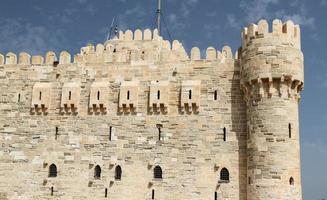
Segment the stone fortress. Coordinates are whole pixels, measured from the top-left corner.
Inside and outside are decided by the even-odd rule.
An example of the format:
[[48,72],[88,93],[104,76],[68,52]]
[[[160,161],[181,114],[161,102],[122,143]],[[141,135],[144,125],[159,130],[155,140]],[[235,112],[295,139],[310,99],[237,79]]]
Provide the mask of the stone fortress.
[[188,55],[180,42],[163,40],[156,30],[142,30],[120,32],[119,35],[103,44],[83,46],[80,53],[72,57],[64,50],[57,58],[55,52],[48,52],[45,57],[30,55],[26,53],[0,55],[0,144],[0,200],[43,200],[47,199],[84,200],[110,199],[117,200],[211,200],[271,200],[302,200],[301,186],[298,105],[303,84],[303,58],[300,41],[300,28],[291,21],[274,20],[270,26],[266,20],[261,20],[256,24],[251,24],[242,30],[242,43],[235,55],[227,45],[219,51],[212,47],[207,48],[205,58],[201,57],[200,48],[194,47]]

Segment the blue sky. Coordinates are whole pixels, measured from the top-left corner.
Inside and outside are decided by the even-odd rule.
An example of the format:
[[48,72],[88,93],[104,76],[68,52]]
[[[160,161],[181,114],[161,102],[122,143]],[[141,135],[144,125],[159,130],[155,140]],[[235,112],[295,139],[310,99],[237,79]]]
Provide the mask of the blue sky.
[[[327,0],[193,0],[163,0],[163,13],[172,38],[180,40],[188,50],[195,45],[203,50],[209,46],[213,46],[220,49],[225,45],[230,45],[235,53],[240,43],[240,32],[242,27],[251,22],[257,22],[261,17],[270,20],[276,18],[285,19],[291,19],[300,24],[302,31],[302,45],[305,57],[305,89],[302,95],[302,100],[300,108],[301,127],[302,167],[302,176],[304,200],[320,200],[327,197],[327,109],[326,105],[327,89]],[[58,52],[65,49],[73,54],[77,54],[80,48],[88,43],[94,44],[104,42],[109,27],[114,16],[116,17],[121,29],[154,28],[156,0],[23,0],[0,0],[0,52],[4,54],[9,51],[17,53],[24,51],[34,54],[40,54],[44,55],[46,51],[51,50]],[[167,30],[163,34],[168,38]]]

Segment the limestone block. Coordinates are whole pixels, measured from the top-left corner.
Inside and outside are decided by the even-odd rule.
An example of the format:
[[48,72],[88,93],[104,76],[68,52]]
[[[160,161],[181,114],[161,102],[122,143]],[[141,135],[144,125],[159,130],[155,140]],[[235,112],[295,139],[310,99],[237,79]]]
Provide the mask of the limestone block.
[[195,112],[197,111],[200,104],[200,97],[201,85],[201,81],[197,80],[187,80],[189,81],[184,81],[182,82],[181,91],[181,95],[180,104],[181,108],[188,112]]
[[104,112],[107,107],[108,109],[109,97],[109,83],[107,82],[94,82],[91,87],[89,104],[89,108],[94,109],[92,110],[97,111],[99,108],[101,112]]
[[200,60],[201,58],[201,53],[199,48],[197,47],[193,47],[191,51],[191,60]]
[[70,82],[72,83],[65,83],[62,89],[61,103],[61,107],[64,111],[69,112],[77,112],[79,104],[80,96],[80,83],[74,82]]
[[0,55],[0,65],[3,65],[4,63],[4,57],[1,53]]
[[59,64],[67,64],[71,63],[71,55],[66,51],[64,51],[60,53]]
[[44,58],[43,57],[39,55],[34,55],[36,56],[32,56],[31,63],[34,65],[42,65],[44,62]]
[[56,54],[52,51],[50,51],[46,53],[45,63],[48,65],[52,65],[56,60],[57,62],[57,59]]
[[213,47],[208,47],[206,51],[206,60],[211,61],[216,60],[217,58],[217,53],[215,48]]
[[135,30],[134,35],[134,40],[138,40],[139,41],[143,39],[143,34],[141,30],[140,29],[136,29],[138,30]]
[[152,33],[150,29],[146,29],[144,32],[144,40],[152,40]]
[[168,112],[169,98],[169,81],[151,81],[150,90],[149,107],[151,111],[160,113],[158,112],[166,113]]
[[18,60],[19,64],[25,65],[29,65],[30,63],[31,56],[25,52],[21,52],[19,55],[19,62]]
[[123,38],[127,41],[132,41],[133,39],[133,32],[131,30],[127,30],[125,33],[125,38]]
[[294,21],[288,20],[283,26],[283,33],[285,33],[290,37],[294,37],[294,34],[295,26],[293,22]]
[[50,108],[51,92],[51,83],[35,83],[33,89],[32,95],[32,99],[31,108],[34,109],[35,112],[48,112],[46,111]]
[[135,112],[137,107],[138,101],[138,95],[139,85],[139,81],[123,81],[120,87],[119,98],[119,108],[122,109],[123,112]]
[[6,59],[5,63],[8,65],[12,65],[17,64],[17,58],[16,54],[15,54],[11,52],[9,52],[8,54],[7,52]]

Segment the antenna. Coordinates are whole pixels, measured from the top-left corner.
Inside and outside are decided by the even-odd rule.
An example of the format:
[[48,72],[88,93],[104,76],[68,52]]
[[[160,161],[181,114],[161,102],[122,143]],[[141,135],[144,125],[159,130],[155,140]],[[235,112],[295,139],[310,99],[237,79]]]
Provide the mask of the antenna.
[[114,23],[115,21],[115,17],[113,17],[109,32],[107,36],[107,40],[110,40],[112,35]]
[[158,2],[158,3],[157,7],[158,5],[157,10],[157,21],[156,23],[159,37],[161,34],[161,0],[157,0]]

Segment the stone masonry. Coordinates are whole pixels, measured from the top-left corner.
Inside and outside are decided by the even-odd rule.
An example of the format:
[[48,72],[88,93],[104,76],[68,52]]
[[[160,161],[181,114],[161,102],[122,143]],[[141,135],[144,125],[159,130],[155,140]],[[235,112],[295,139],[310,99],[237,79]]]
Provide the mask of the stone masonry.
[[207,48],[205,58],[201,57],[200,48],[193,47],[189,56],[179,41],[169,42],[158,35],[156,30],[142,30],[120,32],[118,36],[104,44],[88,45],[72,58],[65,50],[57,57],[54,52],[48,52],[45,57],[30,55],[24,52],[17,55],[10,53],[0,56],[0,200],[44,200],[48,199],[81,200],[113,199],[118,200],[210,200],[271,200],[302,200],[301,187],[298,104],[303,86],[303,58],[300,41],[300,28],[290,20],[283,24],[280,20],[274,20],[271,29],[265,19],[256,24],[251,24],[242,30],[242,43],[234,57],[230,47],[226,46],[219,51],[212,47]]

